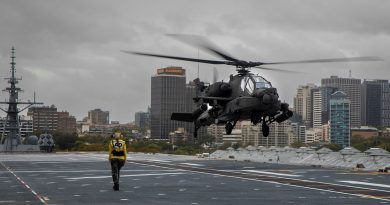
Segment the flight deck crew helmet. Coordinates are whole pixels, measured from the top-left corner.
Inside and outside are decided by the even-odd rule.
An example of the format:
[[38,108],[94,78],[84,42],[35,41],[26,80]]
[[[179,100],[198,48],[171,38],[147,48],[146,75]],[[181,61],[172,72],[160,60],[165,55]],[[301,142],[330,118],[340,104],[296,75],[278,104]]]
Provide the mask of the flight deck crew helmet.
[[122,136],[120,132],[116,132],[114,135],[114,138],[118,139],[122,137],[120,136]]

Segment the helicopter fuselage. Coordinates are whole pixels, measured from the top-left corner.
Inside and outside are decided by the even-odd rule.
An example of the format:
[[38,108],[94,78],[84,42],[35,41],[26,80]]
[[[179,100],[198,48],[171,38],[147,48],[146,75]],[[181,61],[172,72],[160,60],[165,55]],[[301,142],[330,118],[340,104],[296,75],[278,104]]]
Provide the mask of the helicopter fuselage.
[[[214,83],[207,87],[203,86],[199,87],[200,95],[193,99],[199,105],[209,105],[212,109],[205,109],[205,106],[201,107],[194,112],[193,116],[196,129],[201,126],[208,126],[212,124],[227,124],[231,123],[233,128],[237,121],[248,120],[255,124],[256,124],[262,121],[264,125],[265,123],[275,121],[275,116],[279,122],[283,121],[291,117],[291,111],[288,110],[288,104],[280,102],[277,89],[272,87],[271,83],[260,76],[254,75],[250,73],[245,73],[230,77],[229,83],[221,82]],[[197,85],[200,85],[199,80]]]

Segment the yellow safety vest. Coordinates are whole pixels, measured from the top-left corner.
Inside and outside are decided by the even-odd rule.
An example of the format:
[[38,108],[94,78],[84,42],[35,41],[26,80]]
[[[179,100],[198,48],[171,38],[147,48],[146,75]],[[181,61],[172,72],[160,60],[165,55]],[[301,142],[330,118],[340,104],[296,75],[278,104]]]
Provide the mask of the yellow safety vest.
[[114,159],[114,158],[119,159],[126,160],[127,155],[126,146],[126,142],[120,139],[113,139],[115,140],[111,140],[109,144],[109,160]]

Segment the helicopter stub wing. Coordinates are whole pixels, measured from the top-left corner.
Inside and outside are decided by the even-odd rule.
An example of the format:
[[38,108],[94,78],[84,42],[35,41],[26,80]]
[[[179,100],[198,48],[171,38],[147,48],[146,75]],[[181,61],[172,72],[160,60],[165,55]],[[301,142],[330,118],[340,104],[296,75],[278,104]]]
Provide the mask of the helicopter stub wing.
[[179,121],[188,122],[194,122],[195,118],[194,120],[194,115],[191,113],[172,113],[171,116],[171,120]]
[[229,101],[235,99],[233,98],[216,97],[209,97],[199,96],[194,98],[195,99],[201,99],[214,100]]

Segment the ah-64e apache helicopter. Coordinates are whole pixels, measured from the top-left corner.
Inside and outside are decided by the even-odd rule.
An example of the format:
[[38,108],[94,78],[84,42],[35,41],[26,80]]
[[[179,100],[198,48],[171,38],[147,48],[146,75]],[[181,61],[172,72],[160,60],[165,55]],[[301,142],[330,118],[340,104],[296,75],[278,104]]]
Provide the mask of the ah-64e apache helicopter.
[[274,68],[262,67],[265,65],[308,63],[347,62],[354,61],[376,61],[381,59],[374,57],[364,57],[342,58],[324,59],[297,61],[275,62],[256,62],[240,60],[229,55],[197,36],[183,35],[169,35],[188,43],[193,44],[211,53],[224,59],[224,61],[199,59],[155,54],[127,51],[122,52],[145,56],[164,58],[203,63],[210,64],[220,64],[236,66],[237,75],[230,75],[229,82],[216,82],[207,86],[202,82],[198,78],[194,80],[197,91],[197,96],[193,99],[198,108],[191,113],[172,113],[171,120],[189,122],[193,122],[195,126],[194,137],[197,138],[197,130],[202,126],[208,126],[212,124],[225,125],[226,134],[230,134],[238,121],[245,120],[250,120],[254,125],[261,123],[263,136],[267,137],[269,134],[269,124],[276,122],[280,123],[292,117],[293,113],[289,108],[289,104],[281,102],[276,88],[272,87],[271,83],[261,76],[252,74],[249,69],[254,68],[277,71],[288,72],[294,72]]

